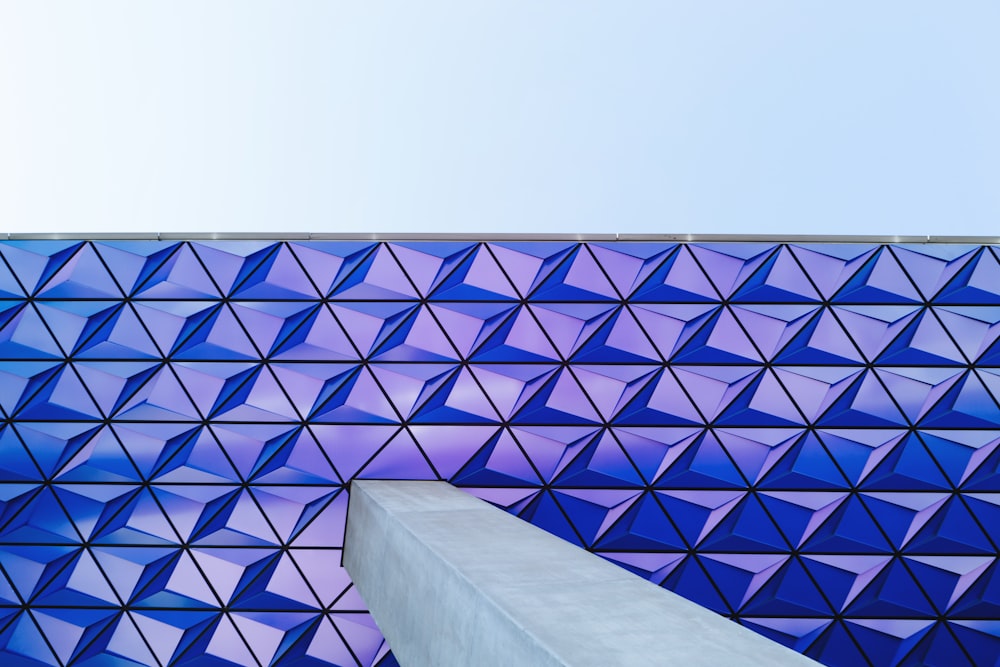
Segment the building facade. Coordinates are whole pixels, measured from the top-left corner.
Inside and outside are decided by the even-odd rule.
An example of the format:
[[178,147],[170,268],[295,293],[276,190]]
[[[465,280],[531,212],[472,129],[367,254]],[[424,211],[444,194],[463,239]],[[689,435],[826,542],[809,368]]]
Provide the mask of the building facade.
[[1000,260],[993,246],[963,243],[570,241],[166,240],[49,240],[9,240],[0,245],[0,659],[3,665],[392,665],[394,660],[340,564],[349,483],[353,478],[444,479],[615,563],[829,665],[988,665],[1000,659]]

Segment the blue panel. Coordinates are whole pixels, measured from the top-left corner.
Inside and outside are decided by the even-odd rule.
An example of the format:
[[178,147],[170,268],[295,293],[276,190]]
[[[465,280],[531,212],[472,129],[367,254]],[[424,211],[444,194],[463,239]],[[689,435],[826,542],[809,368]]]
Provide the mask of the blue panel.
[[396,665],[340,563],[349,482],[354,477],[443,479],[829,665],[995,664],[1000,660],[1000,440],[994,431],[1000,422],[1000,260],[994,247],[657,243],[297,242],[19,241],[0,243],[0,663],[14,665]]

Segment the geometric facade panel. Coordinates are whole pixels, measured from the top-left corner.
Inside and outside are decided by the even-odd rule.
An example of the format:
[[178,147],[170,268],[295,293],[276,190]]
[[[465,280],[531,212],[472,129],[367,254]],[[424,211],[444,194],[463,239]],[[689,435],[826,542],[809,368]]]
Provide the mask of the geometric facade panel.
[[0,665],[393,665],[393,657],[340,563],[350,479],[442,479],[827,665],[982,665],[1000,663],[1000,258],[993,246],[801,243],[222,241],[27,241],[0,243]]

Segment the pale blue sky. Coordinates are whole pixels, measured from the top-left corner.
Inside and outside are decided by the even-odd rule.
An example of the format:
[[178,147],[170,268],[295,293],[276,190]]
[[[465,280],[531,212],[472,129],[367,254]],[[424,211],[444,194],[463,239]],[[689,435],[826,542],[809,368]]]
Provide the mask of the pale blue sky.
[[1000,234],[1000,3],[745,0],[670,2],[559,0],[344,2],[232,0],[0,0],[0,231],[498,232]]

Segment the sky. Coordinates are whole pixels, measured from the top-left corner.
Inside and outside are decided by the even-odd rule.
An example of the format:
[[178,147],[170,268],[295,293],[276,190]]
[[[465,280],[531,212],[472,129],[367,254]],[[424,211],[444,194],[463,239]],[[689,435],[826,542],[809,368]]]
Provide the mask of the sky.
[[999,235],[1000,224],[1000,2],[942,2],[762,0],[617,0],[316,1],[312,0],[0,0],[0,233],[7,232],[495,233]]

